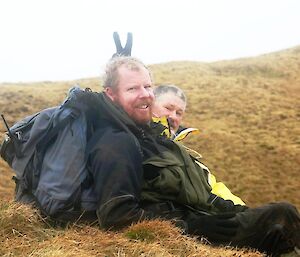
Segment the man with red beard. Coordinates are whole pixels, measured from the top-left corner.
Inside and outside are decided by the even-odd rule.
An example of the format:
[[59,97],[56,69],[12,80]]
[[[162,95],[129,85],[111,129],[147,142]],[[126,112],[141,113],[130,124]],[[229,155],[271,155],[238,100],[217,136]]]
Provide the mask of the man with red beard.
[[229,244],[233,246],[252,247],[276,256],[284,252],[289,251],[300,244],[300,219],[299,214],[295,207],[287,203],[268,204],[258,208],[250,208],[227,201],[211,193],[211,187],[207,180],[207,174],[196,161],[181,145],[160,134],[166,128],[159,124],[151,124],[152,107],[154,99],[151,76],[147,67],[140,60],[130,57],[115,57],[107,65],[103,86],[105,92],[99,95],[99,113],[98,127],[89,143],[88,150],[88,160],[98,204],[96,212],[100,226],[106,229],[120,229],[138,221],[157,218],[169,219],[182,228],[185,233],[205,237],[214,244]]

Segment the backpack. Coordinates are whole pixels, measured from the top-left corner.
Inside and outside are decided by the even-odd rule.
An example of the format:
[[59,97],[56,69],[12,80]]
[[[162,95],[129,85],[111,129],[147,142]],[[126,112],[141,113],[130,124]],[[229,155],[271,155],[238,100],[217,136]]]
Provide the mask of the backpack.
[[83,90],[78,87],[74,87],[69,90],[69,94],[65,101],[59,106],[46,109],[25,118],[9,128],[3,116],[3,119],[8,131],[0,149],[1,156],[15,172],[14,179],[16,183],[15,196],[15,200],[24,203],[32,203],[40,209],[42,213],[55,219],[59,219],[64,216],[68,219],[75,215],[84,211],[94,211],[96,208],[96,197],[92,185],[92,178],[87,168],[86,147],[88,141],[92,134],[94,125],[97,118],[97,110],[95,104],[97,100],[96,94],[87,89]]

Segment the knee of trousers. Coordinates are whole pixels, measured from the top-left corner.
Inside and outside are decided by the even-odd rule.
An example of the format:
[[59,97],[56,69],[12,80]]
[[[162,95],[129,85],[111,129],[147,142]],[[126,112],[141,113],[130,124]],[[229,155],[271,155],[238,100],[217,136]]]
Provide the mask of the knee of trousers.
[[289,224],[295,226],[299,228],[300,226],[300,216],[298,211],[295,206],[287,202],[281,202],[274,204],[270,210],[274,219],[274,221],[277,221],[278,223],[287,225]]
[[273,210],[277,212],[278,213],[294,213],[294,214],[299,216],[299,212],[297,211],[296,207],[291,204],[287,202],[277,202],[279,203],[274,203],[273,206]]
[[271,233],[278,232],[281,234],[283,234],[284,230],[284,226],[281,224],[275,223],[277,224],[274,224],[270,230]]

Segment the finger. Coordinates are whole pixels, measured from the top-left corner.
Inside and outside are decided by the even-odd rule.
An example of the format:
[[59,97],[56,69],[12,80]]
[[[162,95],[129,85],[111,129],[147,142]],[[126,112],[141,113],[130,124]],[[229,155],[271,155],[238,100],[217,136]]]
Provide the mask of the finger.
[[217,234],[220,234],[226,236],[232,236],[236,235],[237,231],[237,229],[235,228],[221,228],[223,229],[218,229]]
[[226,234],[221,233],[217,232],[219,233],[212,233],[208,235],[207,234],[208,239],[212,240],[216,242],[222,241],[226,241],[226,242],[230,241],[230,238],[234,236],[235,236],[236,233],[235,232],[231,233],[224,233]]
[[124,54],[124,55],[129,56],[131,55],[132,44],[133,38],[132,33],[128,32],[127,35],[127,39],[126,44],[123,50]]
[[216,223],[218,227],[231,228],[236,228],[240,225],[239,224],[236,220],[219,220],[221,221],[217,221]]
[[233,218],[237,215],[236,214],[235,212],[226,212],[224,213],[218,214],[216,215],[218,219],[228,219]]
[[113,35],[114,40],[116,48],[116,52],[119,53],[121,53],[123,49],[121,44],[120,39],[118,32],[114,32]]

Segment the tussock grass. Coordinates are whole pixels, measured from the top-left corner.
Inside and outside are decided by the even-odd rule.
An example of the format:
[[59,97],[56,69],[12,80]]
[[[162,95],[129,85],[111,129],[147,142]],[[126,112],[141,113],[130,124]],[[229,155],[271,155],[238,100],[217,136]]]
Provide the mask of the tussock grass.
[[37,211],[29,206],[17,203],[0,201],[0,237],[1,241],[0,250],[0,254],[7,254],[7,256],[21,256],[31,252],[33,248],[37,247],[38,244],[60,233],[59,231],[51,228],[46,224],[40,216]]
[[239,250],[229,247],[222,248],[218,247],[213,247],[204,239],[183,235],[181,230],[173,225],[171,222],[167,221],[154,220],[154,221],[141,222],[133,225],[124,231],[125,236],[132,239],[136,246],[137,252],[137,256],[141,256],[145,249],[149,249],[146,256],[202,256],[206,257],[211,256],[264,256],[260,253],[247,249],[239,249]]
[[180,230],[170,222],[157,220],[141,222],[133,225],[119,232],[107,231],[102,231],[95,224],[94,226],[75,224],[64,229],[51,227],[39,216],[38,212],[28,206],[15,203],[0,202],[0,237],[1,241],[0,252],[1,256],[63,257],[68,256],[77,256],[81,257],[90,256],[154,256],[166,257],[173,256],[201,256],[206,257],[213,256],[246,256],[253,257],[264,256],[260,253],[252,250],[242,249],[238,250],[230,247],[218,248],[214,248],[205,241],[183,235]]
[[36,211],[30,207],[30,206],[12,202],[1,202],[0,207],[0,218],[1,236],[5,236],[8,238],[13,238],[17,236],[25,236],[30,234],[35,236],[42,237],[45,235],[44,230],[42,228],[42,220]]

